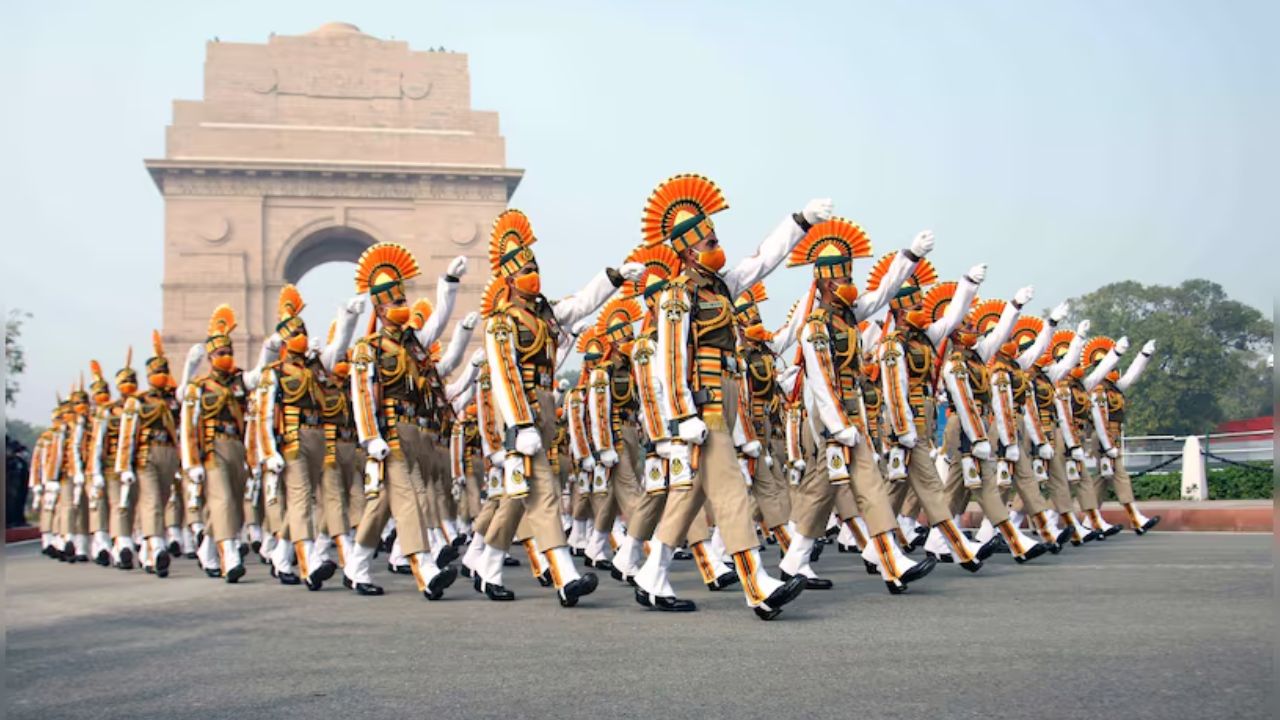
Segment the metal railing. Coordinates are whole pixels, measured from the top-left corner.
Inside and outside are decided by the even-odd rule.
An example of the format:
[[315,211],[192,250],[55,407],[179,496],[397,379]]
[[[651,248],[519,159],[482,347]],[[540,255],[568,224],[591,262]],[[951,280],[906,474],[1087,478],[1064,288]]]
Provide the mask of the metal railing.
[[[1199,439],[1208,467],[1220,467],[1230,462],[1273,461],[1275,456],[1274,429],[1268,428],[1262,430],[1183,436],[1167,435],[1123,436],[1122,443],[1126,468],[1133,472],[1163,464],[1176,457],[1181,457],[1188,437],[1195,437]],[[1181,468],[1175,464],[1169,467],[1173,472]]]

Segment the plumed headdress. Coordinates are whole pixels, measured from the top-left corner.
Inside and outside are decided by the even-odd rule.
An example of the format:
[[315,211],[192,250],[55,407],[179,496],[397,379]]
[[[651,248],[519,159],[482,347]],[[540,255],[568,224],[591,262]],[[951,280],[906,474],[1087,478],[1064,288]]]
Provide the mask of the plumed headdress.
[[369,293],[372,301],[375,305],[383,305],[405,298],[404,282],[419,275],[421,271],[416,260],[410,251],[398,244],[385,242],[376,244],[366,249],[357,262],[355,284],[357,293]]
[[627,263],[638,263],[644,265],[645,269],[639,277],[628,283],[626,294],[633,296],[642,296],[646,299],[659,292],[669,284],[670,280],[681,272],[681,262],[675,252],[668,246],[661,244],[650,246],[641,246],[632,251],[626,259]]
[[[924,291],[939,280],[935,267],[926,259],[920,259],[912,273],[890,301],[890,308],[906,310],[922,304]],[[878,289],[893,262],[899,253],[895,251],[882,256],[872,268],[866,282],[866,290],[870,292]]]
[[205,346],[206,352],[211,354],[222,347],[229,347],[231,343],[231,332],[237,327],[236,315],[229,305],[224,304],[218,306],[214,311],[209,322]]
[[792,249],[787,266],[814,265],[814,276],[819,279],[842,278],[851,276],[853,258],[871,257],[872,251],[871,243],[863,228],[844,218],[834,217],[812,226],[801,241]]
[[655,188],[647,199],[642,219],[643,242],[650,246],[668,241],[676,251],[681,251],[713,234],[715,229],[710,216],[728,208],[728,204],[723,194],[716,184],[704,176],[693,174],[679,174],[668,179]]
[[495,219],[491,233],[489,251],[491,272],[497,277],[504,278],[510,276],[535,259],[531,247],[536,241],[529,219],[521,210],[509,209],[502,213]]

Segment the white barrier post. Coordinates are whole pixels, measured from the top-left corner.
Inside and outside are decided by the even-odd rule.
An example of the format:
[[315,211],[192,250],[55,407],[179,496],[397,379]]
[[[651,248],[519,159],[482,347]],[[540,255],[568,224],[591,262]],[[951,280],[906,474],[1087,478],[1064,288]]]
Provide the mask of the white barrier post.
[[1207,477],[1204,458],[1201,453],[1201,445],[1198,436],[1188,436],[1184,444],[1182,461],[1181,500],[1203,501],[1208,499]]

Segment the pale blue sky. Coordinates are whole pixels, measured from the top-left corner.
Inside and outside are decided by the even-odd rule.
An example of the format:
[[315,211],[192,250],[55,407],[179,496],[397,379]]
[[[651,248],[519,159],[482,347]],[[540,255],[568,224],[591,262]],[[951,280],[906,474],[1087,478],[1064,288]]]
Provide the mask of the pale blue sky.
[[[1273,176],[1280,157],[1273,29],[1280,26],[1276,2],[835,2],[831,3],[659,2],[526,3],[147,2],[48,3],[25,0],[4,4],[0,58],[5,219],[2,303],[36,312],[25,333],[30,365],[15,416],[43,421],[55,387],[65,387],[91,355],[116,368],[129,342],[145,357],[151,328],[159,322],[162,204],[141,159],[161,156],[173,98],[201,98],[205,40],[264,42],[270,33],[301,34],[331,19],[352,22],[370,34],[469,53],[475,108],[499,111],[510,164],[527,170],[513,203],[533,217],[548,291],[568,293],[596,266],[615,262],[636,242],[643,199],[657,182],[675,172],[700,171],[722,184],[732,208],[716,218],[731,259],[747,253],[770,226],[813,196],[832,196],[838,211],[867,227],[878,253],[900,246],[923,227],[937,232],[936,264],[947,278],[982,260],[992,265],[985,293],[1007,297],[1021,284],[1037,285],[1037,308],[1121,279],[1171,284],[1196,275],[1219,281],[1235,296],[1271,314],[1278,214]],[[325,265],[302,280],[310,305],[323,315],[351,290],[349,268]],[[774,320],[807,284],[807,273],[793,269],[769,280]]]

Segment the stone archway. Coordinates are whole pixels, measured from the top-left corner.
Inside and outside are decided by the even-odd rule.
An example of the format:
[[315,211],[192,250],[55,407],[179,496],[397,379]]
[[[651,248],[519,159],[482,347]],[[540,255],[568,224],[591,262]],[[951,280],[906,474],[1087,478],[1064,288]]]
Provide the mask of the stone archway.
[[[166,203],[163,334],[173,348],[203,340],[210,311],[221,302],[231,304],[240,318],[234,337],[241,348],[254,348],[274,329],[276,294],[286,282],[296,282],[308,269],[333,260],[354,261],[373,241],[398,241],[415,253],[424,273],[409,292],[426,295],[453,256],[467,255],[473,267],[460,289],[458,311],[477,309],[487,262],[487,230],[506,205],[524,173],[505,165],[505,142],[498,130],[497,113],[472,109],[466,54],[412,51],[405,42],[380,40],[344,23],[330,23],[302,36],[273,35],[265,44],[213,42],[206,45],[204,100],[174,102],[173,123],[166,129],[166,157],[145,162]],[[314,298],[315,302],[338,302],[343,298]]]

